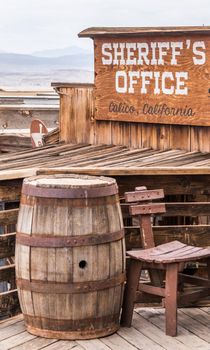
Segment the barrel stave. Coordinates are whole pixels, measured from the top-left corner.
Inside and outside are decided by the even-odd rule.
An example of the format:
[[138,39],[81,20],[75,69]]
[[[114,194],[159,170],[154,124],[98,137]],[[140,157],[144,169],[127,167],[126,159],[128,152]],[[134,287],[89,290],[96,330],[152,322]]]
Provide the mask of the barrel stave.
[[[124,239],[119,234],[123,227],[118,195],[116,193],[94,198],[47,198],[41,195],[39,189],[39,196],[34,195],[37,189],[33,189],[33,195],[22,194],[17,230],[21,234],[26,234],[38,240],[38,246],[28,246],[17,242],[16,252],[17,266],[17,278],[20,282],[18,289],[22,309],[29,332],[38,335],[63,339],[88,339],[110,334],[118,329],[124,282],[119,276],[125,272],[125,252]],[[71,241],[73,246],[58,246],[52,245],[54,236],[59,243],[58,238],[67,237],[76,237]],[[97,234],[102,242],[94,244],[89,238],[80,245],[77,241],[80,236],[92,237]],[[49,242],[48,246],[39,246],[43,241],[44,236]],[[111,237],[108,242],[103,243],[103,235]],[[112,284],[105,286],[112,279]],[[115,240],[116,234],[120,237]],[[94,288],[89,290],[87,286]]]

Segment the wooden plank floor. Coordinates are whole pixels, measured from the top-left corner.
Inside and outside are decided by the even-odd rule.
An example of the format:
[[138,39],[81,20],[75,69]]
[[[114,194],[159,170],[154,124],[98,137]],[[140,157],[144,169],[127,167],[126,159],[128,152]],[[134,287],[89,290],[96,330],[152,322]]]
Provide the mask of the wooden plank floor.
[[22,315],[17,316],[0,322],[0,350],[7,350],[11,349],[20,350],[67,350],[71,349],[78,350],[134,350],[138,349],[145,350],[185,350],[189,349],[204,350],[210,350],[210,308],[195,308],[179,309],[178,314],[178,336],[174,338],[165,335],[164,330],[164,310],[161,308],[141,308],[135,309],[132,326],[131,328],[122,328],[116,333],[110,336],[94,340],[72,341],[67,341],[41,338],[29,334],[25,329]]

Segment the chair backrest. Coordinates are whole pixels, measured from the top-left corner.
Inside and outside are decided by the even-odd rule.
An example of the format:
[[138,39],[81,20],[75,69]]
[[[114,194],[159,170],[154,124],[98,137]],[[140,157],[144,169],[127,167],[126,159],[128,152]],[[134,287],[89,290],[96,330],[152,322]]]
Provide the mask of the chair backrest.
[[138,216],[139,220],[140,230],[142,245],[143,249],[150,248],[155,246],[154,238],[152,228],[152,214],[164,213],[166,212],[165,203],[152,203],[152,199],[153,200],[164,198],[164,193],[163,189],[152,190],[148,190],[143,186],[141,187],[136,187],[134,192],[125,192],[125,202],[129,203],[129,212],[131,216]]

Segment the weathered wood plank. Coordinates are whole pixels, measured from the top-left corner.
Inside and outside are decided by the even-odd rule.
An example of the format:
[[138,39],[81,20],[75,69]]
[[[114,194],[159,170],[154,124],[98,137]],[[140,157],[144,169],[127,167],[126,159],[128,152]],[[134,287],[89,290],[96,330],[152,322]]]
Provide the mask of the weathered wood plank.
[[[151,153],[148,158],[145,150],[130,151],[126,149],[110,146],[88,146],[77,145],[77,147],[68,145],[53,147],[45,147],[39,150],[32,150],[29,152],[20,152],[16,155],[6,156],[0,156],[1,161],[0,170],[1,170],[0,179],[6,179],[19,178],[33,174],[36,170],[48,166],[56,168],[50,171],[52,172],[87,173],[94,175],[103,175],[118,176],[125,177],[127,181],[127,176],[132,176],[132,181],[135,181],[135,176],[143,176],[138,178],[143,180],[151,182],[151,179],[148,180],[148,175],[154,175],[157,180],[161,182],[161,175],[181,175],[173,185],[175,189],[181,185],[190,192],[194,182],[193,175],[200,175],[202,179],[210,173],[210,156],[199,154],[186,154],[186,152],[178,150],[164,151],[147,151]],[[181,166],[185,162],[192,162],[196,159],[206,164],[204,168],[203,166],[194,167],[188,164]],[[173,163],[169,166],[165,167],[163,162]],[[169,176],[167,182],[162,180],[167,187],[168,185]],[[206,188],[209,189],[209,180]],[[107,158],[103,159],[103,154]],[[192,183],[189,180],[191,177]]]
[[17,290],[10,290],[12,291],[5,292],[0,294],[0,316],[4,317],[5,316],[10,317],[20,312],[20,309],[18,297]]
[[82,341],[78,340],[76,342],[85,350],[110,350],[110,347],[106,346],[100,339],[94,339],[90,341],[88,340],[80,340]]
[[170,131],[170,147],[173,149],[180,149],[189,150],[191,149],[190,140],[190,126],[186,125],[187,126],[179,125],[172,125]]
[[3,171],[0,172],[0,180],[7,180],[22,179],[26,177],[28,177],[36,175],[37,169],[36,167],[32,167],[34,168],[20,169],[15,170],[15,171],[11,169]]
[[[151,205],[147,204],[143,205],[132,205],[130,209],[130,213],[133,215],[136,215],[144,213],[161,213],[162,216],[187,216],[194,217],[192,216],[210,215],[210,202],[178,202],[170,203],[166,202],[164,208],[164,204],[160,203],[155,203]],[[121,206],[123,213],[129,215],[128,206],[128,204],[122,203]],[[166,210],[165,212],[165,208],[166,206]]]
[[[186,345],[191,349],[200,349],[207,350],[208,348],[206,341],[205,341],[195,334],[190,332],[189,330],[181,326],[178,321],[178,334],[177,339],[182,343]],[[162,309],[157,309],[150,308],[146,309],[137,309],[137,312],[147,320],[164,332],[165,330],[165,319],[164,310]],[[178,320],[179,320],[181,313],[179,309],[178,314]]]
[[179,324],[183,327],[187,329],[194,334],[195,334],[205,341],[209,343],[210,343],[210,338],[209,327],[202,324],[195,318],[193,318],[189,316],[185,313],[185,314],[181,312],[179,314]]
[[[166,124],[160,125],[152,123],[150,124],[130,122],[120,122],[106,121],[106,122],[94,119],[94,113],[92,113],[91,117],[84,122],[83,129],[87,129],[86,139],[93,144],[98,144],[102,143],[109,144],[121,144],[133,148],[148,146],[154,149],[160,149],[164,150],[174,148],[196,151],[209,152],[209,145],[208,141],[210,134],[210,127],[185,126],[169,125]],[[72,112],[70,108],[69,98],[73,98],[70,93],[73,87],[76,88],[85,88],[89,89],[90,85],[82,84],[78,85],[74,84],[67,85],[66,83],[57,85],[61,94],[61,110],[60,115],[66,119],[65,124],[61,128],[61,132],[71,135],[81,134],[80,121],[74,120],[76,116],[72,116]],[[69,116],[70,114],[72,117],[72,122]]]
[[84,85],[80,84],[80,86],[78,85],[70,86],[61,88],[57,87],[57,90],[60,95],[61,100],[59,117],[60,123],[60,140],[64,140],[65,142],[70,143],[90,142],[92,138],[93,131],[94,125],[93,121],[94,116],[93,109],[93,85]]
[[198,150],[202,152],[209,152],[210,150],[210,146],[208,140],[209,140],[210,128],[210,127],[204,127],[206,128],[200,127],[191,127],[190,139],[191,141],[191,150]]
[[210,31],[210,27],[208,26],[202,27],[204,26],[168,26],[166,27],[112,27],[93,27],[86,29],[82,31],[77,35],[80,37],[90,37],[92,38],[96,36],[101,37],[99,36],[104,36],[123,35],[132,36],[135,34],[144,36],[144,34],[156,34],[161,33],[169,35],[173,35],[176,33],[191,33],[191,32],[199,34],[200,33],[207,33]]
[[153,226],[153,228],[155,239],[156,244],[159,244],[166,243],[172,240],[178,240],[182,242],[183,243],[196,246],[210,246],[210,226],[208,225],[175,225],[173,226]]
[[113,335],[107,337],[101,338],[101,341],[109,347],[110,349],[115,350],[123,349],[130,350],[136,350],[136,347],[135,347],[128,342],[128,341],[123,339],[122,337],[117,334],[113,334]]
[[[171,176],[178,175],[182,176],[195,175],[204,176],[210,174],[210,167],[191,167],[187,168],[183,167],[158,167],[154,166],[146,167],[137,167],[133,166],[131,167],[121,166],[117,166],[107,167],[100,166],[102,167],[93,167],[95,166],[89,167],[71,167],[71,163],[65,165],[65,169],[59,168],[59,166],[53,165],[49,163],[47,169],[42,166],[40,170],[45,171],[47,170],[52,173],[61,172],[63,171],[67,173],[76,173],[92,175],[107,176],[124,176],[122,177],[131,176],[135,176],[156,175],[154,176],[163,175],[167,175]],[[164,183],[167,185],[165,180]]]
[[[24,337],[26,336],[23,336],[23,342],[19,345],[15,345],[14,348],[12,344],[12,347],[9,349],[22,350],[37,350],[41,349],[46,348],[46,346],[53,344],[56,344],[58,347],[58,340],[54,339],[49,339],[38,337],[33,337],[32,340],[29,340]],[[25,332],[21,334],[21,335],[25,334]],[[70,343],[69,345],[69,350],[70,348]]]
[[[154,174],[153,169],[147,168],[148,174],[142,175],[135,175],[135,170],[133,173],[132,178],[129,176],[123,176],[119,175],[120,169],[121,169],[123,175],[123,170],[119,167],[117,171],[113,168],[109,170],[113,178],[115,178],[118,184],[119,188],[120,196],[123,197],[126,191],[133,191],[135,187],[143,185],[152,190],[157,188],[157,186],[164,189],[165,196],[170,195],[188,195],[186,194],[195,195],[201,194],[204,195],[208,195],[210,192],[210,185],[209,176],[203,174],[198,176],[190,175],[177,175],[176,170],[173,175],[165,175],[165,176]],[[106,168],[101,169],[99,168],[93,172],[91,168],[68,168],[43,168],[38,170],[36,174],[44,174],[46,175],[64,173],[62,174],[75,173],[79,173],[90,174],[98,173],[101,175],[108,175],[106,172]],[[133,170],[129,170],[131,176],[132,171]]]
[[14,233],[10,233],[6,234],[0,235],[0,259],[5,258],[11,257],[15,255],[15,244],[16,234]]
[[137,308],[134,313],[133,323],[131,328],[120,328],[118,332],[110,336],[104,338],[89,340],[70,341],[66,340],[48,339],[34,336],[25,331],[24,323],[22,320],[22,314],[7,320],[0,321],[0,349],[5,350],[39,350],[43,349],[50,350],[68,350],[72,349],[79,350],[117,350],[121,349],[126,350],[145,350],[149,349],[154,350],[167,349],[174,350],[209,350],[209,317],[208,308],[199,309],[197,308],[179,309],[178,314],[179,325],[177,337],[169,337],[165,335],[165,310],[162,308],[144,308]]
[[16,209],[12,209],[0,211],[0,225],[3,225],[16,224],[19,210],[18,208]]
[[0,341],[7,339],[15,335],[25,331],[25,326],[23,321],[19,321],[14,324],[9,325],[1,330],[0,339]]
[[[172,50],[170,46],[176,37],[172,38],[167,37],[161,40],[167,40],[168,49],[164,59],[156,61],[155,70],[151,59],[142,60],[138,47],[139,37],[136,35],[130,38],[126,35],[110,35],[107,43],[107,37],[94,38],[95,58],[95,101],[96,109],[95,118],[98,120],[114,120],[118,122],[126,121],[131,122],[156,123],[189,125],[209,125],[208,116],[208,82],[205,76],[205,71],[209,71],[210,67],[205,58],[201,64],[198,71],[194,58],[193,48],[196,43],[192,33],[185,34],[182,32],[179,39],[185,41],[189,39],[192,44],[191,49],[183,46],[175,65],[172,61]],[[163,87],[165,74],[169,74],[171,80],[176,80],[177,73],[183,76],[185,88],[180,92],[171,84],[170,93],[165,92],[165,89],[161,87],[161,80],[163,76]],[[152,39],[150,34],[144,33],[144,51],[145,49],[152,55],[152,44],[156,43],[160,41],[160,35],[154,33]],[[200,39],[203,44],[203,54],[206,58],[209,54],[209,50],[205,48],[209,41],[207,33],[205,34],[200,34]],[[147,76],[149,87],[144,85],[144,75],[136,68],[137,62],[141,65],[143,70],[149,70],[150,77]],[[158,94],[156,87],[153,74],[158,70],[159,76],[159,83]],[[116,44],[121,47],[122,58],[115,57]],[[127,59],[122,56],[128,54],[127,46],[132,47],[132,58]],[[179,138],[175,141],[179,140],[180,145],[187,142],[190,138]],[[181,73],[177,72],[177,63],[181,68]],[[168,67],[170,73],[166,72]],[[184,76],[182,70],[185,70]],[[133,73],[132,78],[129,75]]]
[[125,198],[126,202],[132,202],[139,201],[152,200],[157,199],[164,198],[164,196],[163,189],[155,190],[143,190],[143,189],[140,191],[126,192],[125,194]]
[[161,346],[165,349],[176,350],[189,350],[189,347],[185,344],[180,343],[178,339],[171,337],[168,336],[157,327],[149,322],[149,321],[145,319],[136,312],[134,312],[133,320],[132,325],[133,327],[142,333],[147,337],[151,339]]
[[142,123],[142,146],[145,147],[149,147],[155,149],[159,148],[157,146],[158,139],[157,141],[157,129],[155,124],[148,124]]
[[2,266],[0,266],[0,282],[5,281],[14,281],[15,279],[15,266],[13,263],[12,265]]
[[3,134],[5,135],[0,135],[0,146],[10,145],[11,146],[20,146],[28,148],[31,148],[31,141],[30,136],[24,136],[17,134],[11,134],[13,135],[7,134]]
[[17,315],[6,319],[0,320],[0,330],[2,330],[2,329],[14,324],[18,322],[23,321],[23,314],[19,314]]
[[210,202],[187,202],[181,203],[175,202],[173,203],[166,203],[166,212],[161,215],[166,216],[193,216],[206,215],[210,215]]
[[142,349],[159,350],[163,350],[163,347],[158,344],[149,338],[144,335],[143,333],[136,329],[132,327],[133,328],[128,328],[122,327],[118,332],[118,333],[122,338],[126,340],[138,349]]
[[[46,350],[68,350],[72,349],[77,350],[82,350],[83,348],[81,346],[77,345],[78,344],[74,341],[63,341],[61,340],[57,342],[49,345],[43,348]],[[36,350],[38,350],[37,348]]]
[[142,125],[139,123],[131,123],[130,128],[130,147],[133,148],[142,148]]
[[16,349],[17,346],[21,344],[25,343],[35,338],[35,336],[25,331],[26,332],[22,331],[24,332],[21,332],[1,341],[0,342],[0,348],[4,350]]
[[209,326],[210,320],[210,315],[201,308],[183,308],[179,311],[189,316],[198,321],[200,321],[198,322],[207,326]]
[[161,213],[161,214],[165,213],[165,204],[163,203],[153,203],[150,205],[151,204],[139,205],[132,205],[129,207],[129,211],[131,215],[151,214]]

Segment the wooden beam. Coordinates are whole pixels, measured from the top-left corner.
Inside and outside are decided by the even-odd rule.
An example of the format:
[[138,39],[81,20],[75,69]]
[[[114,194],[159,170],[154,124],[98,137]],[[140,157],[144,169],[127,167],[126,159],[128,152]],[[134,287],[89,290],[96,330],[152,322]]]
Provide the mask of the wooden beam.
[[175,27],[91,27],[86,29],[82,31],[77,35],[80,37],[89,37],[93,38],[99,36],[105,37],[110,36],[130,36],[132,37],[136,35],[139,36],[144,35],[161,34],[170,35],[188,33],[207,33],[210,31],[210,27],[208,26],[181,26],[177,27],[173,26]]
[[[179,307],[189,305],[192,303],[196,302],[201,299],[206,297],[209,296],[209,288],[203,288],[203,289],[192,292],[192,291],[188,293],[181,295],[178,296],[178,305]],[[163,304],[165,301],[166,300],[163,300]]]
[[139,291],[142,292],[164,297],[165,295],[165,289],[163,288],[158,287],[151,285],[143,284],[143,283],[139,285]]
[[[210,246],[210,225],[175,225],[173,226],[153,226],[153,231],[155,240],[155,244],[157,245],[169,242],[174,240],[178,240],[186,244],[197,246]],[[125,234],[126,246],[127,250],[134,248],[138,248],[141,247],[141,243],[140,236],[139,227],[135,226],[125,226]]]
[[0,172],[0,180],[21,179],[23,179],[23,178],[32,176],[36,175],[36,173],[38,169],[38,167],[32,167],[34,168],[20,169],[12,169],[4,170]]
[[[165,195],[194,194],[210,194],[210,186],[209,175],[177,175],[175,172],[169,175],[164,176],[151,174],[150,167],[148,170],[148,174],[142,175],[137,175],[133,174],[132,178],[129,176],[121,176],[118,170],[118,175],[112,175],[116,180],[118,184],[120,196],[123,197],[125,192],[129,191],[133,191],[135,187],[144,185],[149,189],[156,189],[158,184],[158,188],[163,188]],[[47,168],[40,168],[37,172],[38,175],[47,175],[59,173],[67,174],[70,173],[74,173],[74,171],[68,169],[70,168],[55,168],[51,169]],[[100,175],[106,175],[100,168]],[[91,170],[89,173],[89,169],[86,170],[86,174],[91,174]],[[81,173],[86,169],[81,169]],[[77,173],[80,173],[79,168]],[[132,172],[129,173],[132,175]]]
[[184,202],[178,203],[179,202],[174,202],[172,203],[166,203],[166,212],[161,215],[166,216],[189,216],[210,215],[210,202]]
[[162,213],[162,214],[165,213],[165,204],[163,203],[153,203],[149,204],[144,204],[138,205],[140,204],[134,205],[130,205],[129,207],[129,211],[131,215],[141,215],[141,214],[145,215],[147,214]]
[[180,273],[179,274],[179,279],[181,282],[188,283],[193,285],[202,286],[210,288],[210,280],[200,277],[188,275]]
[[125,200],[126,202],[145,201],[157,199],[164,198],[164,194],[163,189],[153,190],[147,190],[144,186],[143,188],[139,187],[137,187],[135,191],[125,193]]
[[[79,167],[51,168],[52,169],[46,168],[40,168],[39,171],[40,174],[72,173],[84,174],[91,175],[118,176],[123,176],[146,175],[201,175],[210,174],[210,167],[170,167],[151,167],[153,166],[147,167],[118,167],[117,165],[114,167],[88,167],[90,168],[83,167]],[[156,186],[157,188],[157,183]]]

